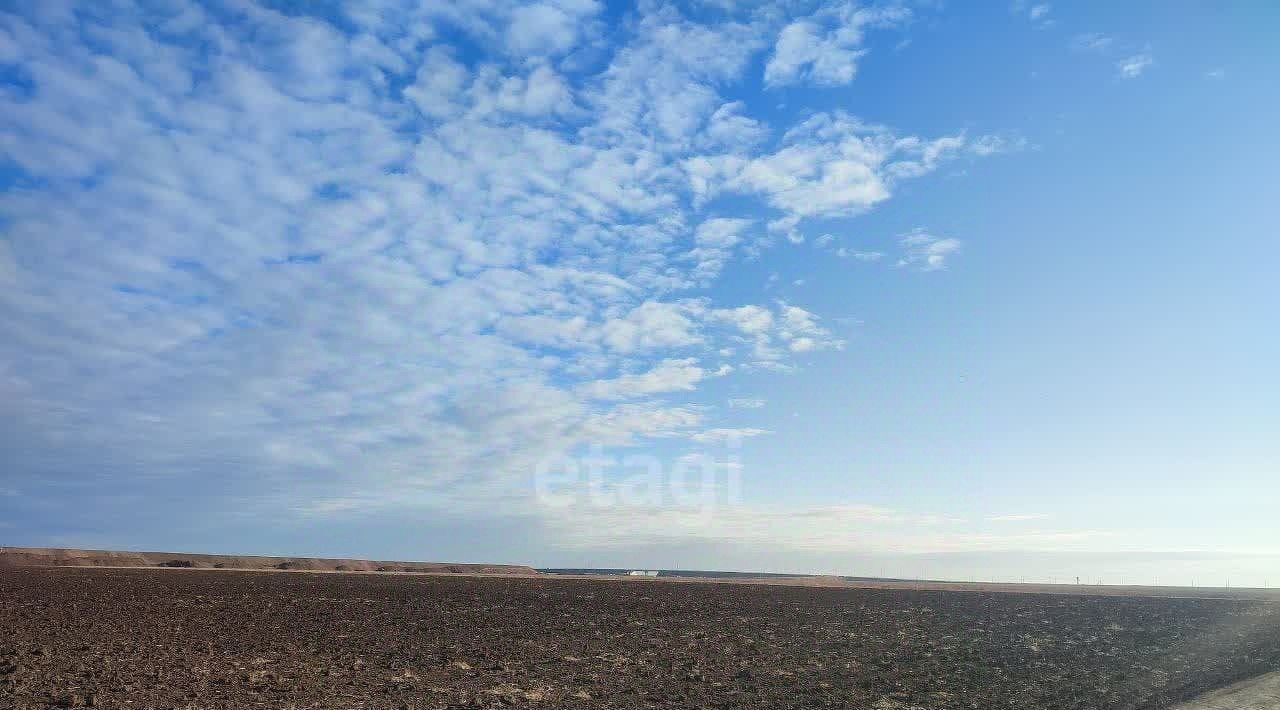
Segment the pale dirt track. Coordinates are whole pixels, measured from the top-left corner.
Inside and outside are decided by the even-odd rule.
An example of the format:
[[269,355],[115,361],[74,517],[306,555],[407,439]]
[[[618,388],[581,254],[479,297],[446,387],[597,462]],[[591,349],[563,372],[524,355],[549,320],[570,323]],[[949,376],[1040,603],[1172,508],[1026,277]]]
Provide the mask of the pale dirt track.
[[1280,671],[1241,682],[1208,693],[1181,705],[1176,706],[1171,710],[1274,710],[1280,707]]

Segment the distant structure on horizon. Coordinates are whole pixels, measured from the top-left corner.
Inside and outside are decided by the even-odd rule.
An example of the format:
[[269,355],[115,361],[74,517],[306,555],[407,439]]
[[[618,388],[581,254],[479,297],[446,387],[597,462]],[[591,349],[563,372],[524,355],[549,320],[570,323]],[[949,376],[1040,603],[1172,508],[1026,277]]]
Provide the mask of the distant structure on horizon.
[[660,574],[658,570],[632,570],[627,573],[629,577],[630,576],[635,576],[656,577]]

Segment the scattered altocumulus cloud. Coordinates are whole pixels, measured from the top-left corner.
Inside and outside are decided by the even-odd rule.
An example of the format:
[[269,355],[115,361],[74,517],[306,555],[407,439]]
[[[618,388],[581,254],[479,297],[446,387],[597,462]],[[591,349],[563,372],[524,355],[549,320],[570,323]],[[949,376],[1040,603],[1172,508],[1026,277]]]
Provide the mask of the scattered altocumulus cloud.
[[[0,13],[6,60],[21,65],[22,80],[0,90],[0,154],[15,176],[0,196],[0,330],[0,415],[6,419],[6,468],[16,483],[55,479],[91,492],[162,480],[230,499],[227,508],[282,507],[311,515],[361,514],[391,506],[509,511],[541,514],[522,492],[539,461],[589,446],[639,446],[655,441],[697,449],[767,433],[732,422],[748,399],[724,409],[703,405],[707,382],[785,372],[813,353],[843,347],[819,315],[794,302],[713,299],[709,289],[744,257],[803,240],[813,221],[855,217],[892,198],[899,186],[950,163],[1017,148],[998,135],[912,135],[838,111],[813,113],[794,125],[772,125],[731,97],[762,59],[767,85],[839,85],[854,81],[868,30],[904,25],[908,11],[828,4],[799,17],[745,11],[698,23],[667,5],[646,4],[618,27],[605,27],[600,3],[580,0],[527,4],[385,2],[338,4],[339,17],[280,12],[255,4],[82,5],[73,11],[38,2]],[[902,238],[904,266],[940,270],[960,242],[920,232]],[[856,250],[841,254],[872,262],[881,251]]]

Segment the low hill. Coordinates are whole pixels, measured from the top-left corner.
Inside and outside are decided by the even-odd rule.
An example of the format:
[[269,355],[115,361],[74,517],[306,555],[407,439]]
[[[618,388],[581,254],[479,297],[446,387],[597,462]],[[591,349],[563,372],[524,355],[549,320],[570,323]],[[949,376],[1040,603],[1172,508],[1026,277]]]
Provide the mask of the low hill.
[[171,552],[92,550],[56,548],[0,547],[0,566],[146,567],[242,569],[261,570],[267,569],[317,571],[384,572],[537,575],[537,571],[530,567],[517,565],[388,561],[336,558],[282,557],[202,554]]

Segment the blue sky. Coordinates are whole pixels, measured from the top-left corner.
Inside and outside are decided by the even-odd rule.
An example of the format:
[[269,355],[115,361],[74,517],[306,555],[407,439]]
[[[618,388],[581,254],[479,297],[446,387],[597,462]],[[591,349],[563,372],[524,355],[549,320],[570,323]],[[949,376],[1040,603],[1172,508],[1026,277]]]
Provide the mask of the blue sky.
[[0,536],[9,544],[509,561],[551,566],[657,566],[940,576],[1257,584],[1280,580],[1276,305],[1277,11],[1265,3],[774,4],[377,3],[0,3]]

